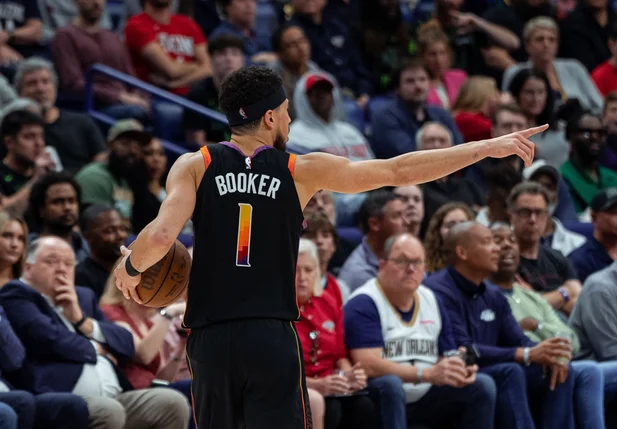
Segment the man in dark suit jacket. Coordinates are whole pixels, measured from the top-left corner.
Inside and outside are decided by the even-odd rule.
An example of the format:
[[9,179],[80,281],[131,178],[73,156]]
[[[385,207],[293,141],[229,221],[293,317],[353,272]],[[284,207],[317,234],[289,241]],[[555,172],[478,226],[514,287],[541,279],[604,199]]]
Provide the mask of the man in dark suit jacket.
[[2,373],[15,371],[22,367],[25,357],[25,349],[15,334],[3,309],[0,305],[0,402],[7,404],[16,412],[20,429],[46,428],[63,429],[86,429],[88,425],[88,419],[89,415],[86,402],[78,396],[68,393],[46,393],[35,396],[26,391],[13,390],[11,385],[2,377]]
[[22,368],[11,373],[9,380],[17,386],[36,393],[49,392],[71,392],[85,398],[90,414],[90,425],[99,429],[117,429],[137,425],[159,429],[186,429],[189,417],[189,406],[183,395],[171,389],[133,389],[117,366],[118,362],[132,360],[134,353],[134,341],[131,333],[119,326],[105,320],[91,289],[73,285],[75,256],[70,244],[57,237],[49,236],[33,241],[28,248],[23,278],[6,284],[0,291],[0,299],[13,328],[26,350],[26,356]]

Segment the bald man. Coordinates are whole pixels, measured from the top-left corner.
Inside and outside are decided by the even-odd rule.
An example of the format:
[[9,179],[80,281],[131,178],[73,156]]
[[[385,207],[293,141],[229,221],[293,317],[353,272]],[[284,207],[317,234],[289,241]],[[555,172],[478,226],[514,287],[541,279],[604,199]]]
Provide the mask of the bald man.
[[[446,243],[450,258],[450,265],[426,279],[424,284],[433,290],[442,301],[452,324],[456,345],[477,351],[480,371],[493,377],[498,389],[498,400],[496,406],[496,427],[503,429],[538,428],[549,429],[574,429],[574,418],[572,404],[574,377],[568,373],[570,365],[559,363],[557,359],[564,358],[567,363],[571,358],[570,344],[561,339],[553,338],[536,345],[522,331],[513,316],[507,300],[497,286],[488,283],[484,279],[498,270],[500,251],[490,230],[477,222],[466,222],[457,225],[450,230]],[[529,404],[540,409],[534,426]],[[544,379],[543,366],[549,367],[551,371],[549,380]]]
[[493,428],[496,386],[490,378],[483,374],[476,378],[477,366],[466,366],[459,357],[441,357],[455,348],[449,322],[433,292],[421,285],[424,272],[425,255],[422,244],[412,235],[405,233],[387,238],[377,277],[355,291],[345,307],[344,316],[345,337],[352,359],[363,364],[369,376],[369,387],[380,393],[379,397],[383,427],[390,429],[406,429],[408,421],[433,427],[447,427],[457,422],[462,429]]
[[15,332],[25,347],[26,355],[23,367],[12,379],[16,387],[36,393],[47,392],[71,392],[85,399],[90,417],[90,427],[94,429],[120,429],[141,426],[156,429],[186,429],[191,410],[186,399],[181,393],[171,389],[133,389],[116,368],[118,361],[130,362],[134,355],[134,339],[127,330],[104,319],[92,290],[74,285],[75,255],[71,246],[59,237],[47,236],[34,241],[28,246],[23,278],[7,283],[0,291],[0,303],[4,308]]

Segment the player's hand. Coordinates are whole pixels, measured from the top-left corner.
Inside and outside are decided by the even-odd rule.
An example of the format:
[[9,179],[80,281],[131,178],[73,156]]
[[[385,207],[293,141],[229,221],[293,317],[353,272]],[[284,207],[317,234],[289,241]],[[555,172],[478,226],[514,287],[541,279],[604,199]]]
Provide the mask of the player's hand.
[[517,132],[494,138],[485,140],[488,147],[489,156],[495,158],[505,158],[513,155],[517,155],[524,161],[527,168],[533,163],[535,152],[535,144],[529,140],[529,137],[544,131],[548,128],[547,124],[540,126]]
[[337,394],[345,394],[351,392],[351,387],[346,378],[346,377],[338,375],[331,375],[326,377],[325,377],[320,380],[320,388],[316,390],[318,390],[325,396]]
[[124,246],[121,246],[121,252],[123,256],[122,260],[116,268],[114,272],[116,279],[116,286],[123,294],[126,299],[132,299],[138,303],[143,304],[136,291],[136,286],[141,282],[141,274],[134,277],[129,276],[126,270],[126,262],[132,251]]

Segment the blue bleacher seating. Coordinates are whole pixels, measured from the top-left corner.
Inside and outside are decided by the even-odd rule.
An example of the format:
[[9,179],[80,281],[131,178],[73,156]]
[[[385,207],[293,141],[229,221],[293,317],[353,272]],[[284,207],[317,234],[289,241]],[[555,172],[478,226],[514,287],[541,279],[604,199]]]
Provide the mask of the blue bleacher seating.
[[353,99],[344,98],[343,101],[345,111],[348,122],[355,127],[362,133],[366,132],[365,131],[365,127],[364,112],[360,106]]
[[392,100],[393,97],[389,95],[385,96],[376,96],[370,99],[366,107],[366,133],[370,135],[370,125],[372,117],[374,113],[384,108],[385,105]]
[[339,227],[336,231],[338,236],[356,245],[360,244],[362,240],[363,235],[361,231],[357,228],[353,227]]

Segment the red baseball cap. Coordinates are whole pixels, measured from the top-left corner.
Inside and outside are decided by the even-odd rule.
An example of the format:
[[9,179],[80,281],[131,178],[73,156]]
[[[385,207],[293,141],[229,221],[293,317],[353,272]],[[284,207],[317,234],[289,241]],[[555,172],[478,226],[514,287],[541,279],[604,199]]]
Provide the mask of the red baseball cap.
[[323,75],[318,74],[314,74],[309,76],[306,80],[305,85],[305,91],[307,92],[313,88],[316,84],[320,83],[324,83],[331,91],[334,87],[334,85],[332,81],[325,76]]

